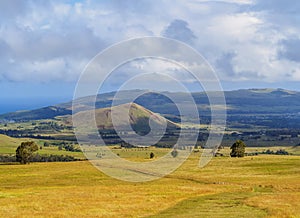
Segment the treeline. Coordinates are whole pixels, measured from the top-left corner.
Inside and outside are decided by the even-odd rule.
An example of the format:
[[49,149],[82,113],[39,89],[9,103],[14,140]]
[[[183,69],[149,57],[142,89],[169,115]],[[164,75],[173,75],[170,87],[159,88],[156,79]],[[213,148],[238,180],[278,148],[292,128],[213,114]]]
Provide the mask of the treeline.
[[[260,115],[258,114],[247,116],[245,115],[250,113],[248,112],[250,111],[245,111],[244,113],[235,111],[229,111],[231,110],[227,111],[228,115],[227,117],[228,119],[228,123],[232,128],[236,127],[239,128],[241,124],[245,128],[252,129],[253,125],[258,126],[264,126],[269,128],[278,129],[299,129],[300,127],[300,119],[298,115],[299,114],[289,115],[285,114],[275,115],[266,115],[263,111]],[[238,123],[239,125],[237,126],[234,124]],[[240,113],[237,115],[233,113],[235,113]]]
[[63,147],[66,151],[75,152],[81,152],[81,151],[80,147],[76,146],[75,146],[72,144],[64,144],[66,145],[61,145],[59,146],[59,150],[62,150]]
[[268,150],[261,152],[261,154],[265,154],[278,155],[290,155],[290,153],[283,149],[280,149],[276,151],[273,151],[268,149]]
[[268,149],[266,150],[261,152],[257,152],[247,153],[244,155],[249,156],[255,156],[260,154],[271,155],[292,155],[294,154],[290,153],[287,151],[283,149],[278,149],[280,150],[275,151]]
[[[79,159],[72,156],[66,155],[56,155],[52,154],[48,155],[35,154],[30,158],[30,162],[65,162],[76,161],[80,161],[83,159]],[[9,162],[18,162],[16,156],[17,155],[0,155],[0,162],[8,163]]]
[[36,126],[34,128],[35,131],[54,131],[52,130],[59,132],[62,130],[68,129],[66,130],[71,130],[74,128],[71,126],[66,126],[62,124],[59,124],[55,122],[51,121],[52,122],[41,122],[38,124],[34,122],[33,121],[32,126]]
[[58,150],[63,150],[63,149],[67,151],[74,152],[81,152],[81,149],[78,143],[74,144],[73,142],[68,142],[62,141],[64,142],[52,142],[51,144],[48,142],[44,142],[44,147],[57,146],[58,148]]
[[44,135],[36,134],[29,133],[29,131],[19,130],[14,130],[10,129],[6,130],[0,129],[0,134],[1,134],[16,138],[30,138],[37,139],[54,140],[63,140],[72,141],[76,141],[76,139],[75,135],[66,135],[48,136]]

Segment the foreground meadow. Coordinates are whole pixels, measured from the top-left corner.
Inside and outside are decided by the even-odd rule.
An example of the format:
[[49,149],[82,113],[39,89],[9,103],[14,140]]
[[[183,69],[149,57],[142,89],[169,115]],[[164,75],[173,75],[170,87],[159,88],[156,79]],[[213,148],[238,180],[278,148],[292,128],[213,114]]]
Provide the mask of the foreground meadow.
[[192,154],[190,158],[177,170],[169,176],[155,181],[144,183],[132,183],[115,180],[100,172],[87,161],[60,163],[33,163],[29,165],[0,165],[0,217],[291,217],[300,217],[300,168],[300,156],[281,156],[265,155],[241,158],[216,157],[204,168],[197,168],[199,154]]

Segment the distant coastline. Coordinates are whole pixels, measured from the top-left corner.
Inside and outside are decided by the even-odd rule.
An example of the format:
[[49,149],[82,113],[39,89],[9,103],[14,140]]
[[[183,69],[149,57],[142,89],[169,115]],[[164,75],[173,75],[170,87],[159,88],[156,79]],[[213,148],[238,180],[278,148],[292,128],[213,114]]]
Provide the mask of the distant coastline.
[[1,114],[18,111],[23,110],[31,110],[39,108],[57,104],[63,102],[68,101],[72,98],[70,97],[31,97],[27,98],[23,97],[12,97],[8,98],[4,97],[0,97],[1,106],[0,107],[0,114]]

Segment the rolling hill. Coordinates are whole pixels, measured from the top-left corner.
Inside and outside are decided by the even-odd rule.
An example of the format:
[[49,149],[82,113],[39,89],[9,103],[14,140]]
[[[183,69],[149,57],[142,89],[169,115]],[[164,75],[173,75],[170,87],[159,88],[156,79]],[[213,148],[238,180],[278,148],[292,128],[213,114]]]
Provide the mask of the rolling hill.
[[16,148],[21,144],[22,140],[17,138],[13,138],[5,135],[0,134],[0,153],[3,154],[8,154],[15,153]]
[[[118,129],[122,129],[125,131],[130,131],[126,125],[128,121],[134,131],[142,133],[146,133],[150,131],[149,121],[151,120],[153,126],[159,129],[163,128],[165,126],[170,129],[175,129],[180,127],[175,123],[166,119],[158,114],[155,113],[135,103],[128,103],[124,104],[107,108],[96,109],[95,111],[91,110],[83,111],[76,113],[73,117],[73,120],[82,127],[89,128],[92,124],[93,116],[95,116],[97,126],[99,130],[112,130],[117,125]],[[66,120],[67,124],[72,122],[72,117],[68,116]],[[113,126],[112,113],[114,114],[115,121]],[[129,112],[129,118],[128,115],[128,110]]]

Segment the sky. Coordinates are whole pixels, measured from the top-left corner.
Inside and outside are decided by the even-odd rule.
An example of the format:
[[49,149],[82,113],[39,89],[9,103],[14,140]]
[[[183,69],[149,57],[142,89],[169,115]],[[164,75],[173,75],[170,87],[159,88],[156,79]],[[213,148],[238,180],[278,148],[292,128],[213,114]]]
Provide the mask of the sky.
[[[300,1],[290,0],[217,0],[213,1],[203,0],[162,0],[158,1],[134,0],[122,0],[100,1],[84,0],[80,1],[68,0],[41,1],[37,0],[25,1],[11,0],[0,0],[0,7],[0,113],[49,105],[72,99],[76,84],[86,66],[99,52],[116,43],[137,37],[154,36],[161,36],[178,40],[183,42],[195,49],[205,58],[215,71],[224,89],[229,90],[247,88],[282,88],[300,91]],[[146,69],[150,73],[159,70],[173,73],[178,80],[184,80],[184,84],[194,91],[198,91],[192,78],[187,80],[184,71],[171,64],[161,60],[140,60],[128,64],[117,69],[112,80],[106,84],[104,91],[117,90],[121,82],[129,76],[129,72],[141,71]],[[167,85],[162,87],[168,89],[172,87]]]

